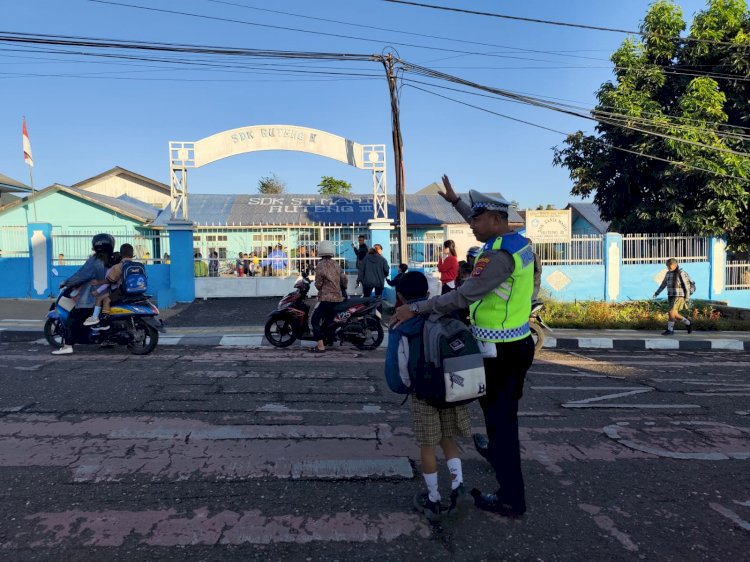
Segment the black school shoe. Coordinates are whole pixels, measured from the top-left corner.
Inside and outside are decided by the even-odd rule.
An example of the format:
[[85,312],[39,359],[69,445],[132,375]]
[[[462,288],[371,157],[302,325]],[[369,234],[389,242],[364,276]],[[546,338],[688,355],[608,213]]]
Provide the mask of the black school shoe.
[[429,521],[437,521],[441,519],[442,507],[440,501],[432,502],[429,498],[428,492],[418,492],[414,498],[414,506],[415,510],[423,514]]
[[502,516],[512,518],[519,518],[523,516],[526,510],[526,506],[515,506],[509,503],[503,501],[495,494],[482,494],[480,490],[474,488],[471,492],[472,497],[474,498],[475,506],[485,511],[496,513]]
[[691,334],[693,330],[693,326],[691,321],[686,327],[687,329],[687,333],[690,334]]

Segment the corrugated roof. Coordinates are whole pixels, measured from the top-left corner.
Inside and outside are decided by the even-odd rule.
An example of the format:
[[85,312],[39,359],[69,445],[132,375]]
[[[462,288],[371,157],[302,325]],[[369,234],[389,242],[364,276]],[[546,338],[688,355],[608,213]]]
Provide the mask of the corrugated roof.
[[[199,225],[233,225],[238,226],[266,224],[297,225],[329,223],[334,224],[365,224],[373,217],[372,196],[332,197],[328,196],[295,194],[273,195],[235,195],[191,194],[188,198],[188,213],[190,220]],[[406,194],[407,223],[416,226],[435,226],[443,224],[461,224],[465,222],[458,212],[437,194]],[[171,218],[171,211],[167,207],[154,222],[154,226],[165,227]],[[395,196],[389,197],[388,212],[390,218],[396,218]],[[511,222],[522,222],[513,209]]]
[[0,192],[30,192],[32,188],[20,182],[2,174],[0,174]]
[[573,210],[573,212],[578,214],[591,224],[593,228],[597,230],[600,234],[604,234],[608,231],[610,223],[601,219],[599,209],[592,203],[574,202],[576,203],[569,203],[567,207]]

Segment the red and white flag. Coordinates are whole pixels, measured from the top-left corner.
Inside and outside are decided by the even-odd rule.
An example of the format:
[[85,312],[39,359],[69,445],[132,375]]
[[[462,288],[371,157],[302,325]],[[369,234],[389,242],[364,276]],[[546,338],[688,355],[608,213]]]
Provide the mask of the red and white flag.
[[23,145],[24,159],[25,163],[32,167],[33,165],[32,152],[28,133],[25,118],[23,118],[22,130],[23,140]]

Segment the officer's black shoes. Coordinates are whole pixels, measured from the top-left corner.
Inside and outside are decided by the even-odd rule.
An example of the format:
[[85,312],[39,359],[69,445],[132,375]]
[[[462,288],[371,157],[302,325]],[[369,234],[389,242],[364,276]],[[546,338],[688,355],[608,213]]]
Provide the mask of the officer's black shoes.
[[437,521],[441,519],[442,507],[440,501],[434,502],[429,499],[428,492],[418,492],[414,498],[414,507],[418,512],[423,514],[429,521]]
[[509,503],[503,501],[495,494],[482,494],[480,490],[474,488],[471,492],[472,497],[474,498],[475,506],[482,510],[498,514],[505,517],[514,518],[518,518],[522,517],[526,510],[526,506],[515,506]]
[[471,502],[471,500],[466,492],[463,483],[451,491],[449,505],[446,511],[446,515],[449,517],[455,517],[466,513],[467,503]]
[[484,435],[480,433],[474,433],[472,436],[474,445],[476,450],[480,455],[486,459],[488,459],[489,450],[488,452],[489,443],[488,438]]

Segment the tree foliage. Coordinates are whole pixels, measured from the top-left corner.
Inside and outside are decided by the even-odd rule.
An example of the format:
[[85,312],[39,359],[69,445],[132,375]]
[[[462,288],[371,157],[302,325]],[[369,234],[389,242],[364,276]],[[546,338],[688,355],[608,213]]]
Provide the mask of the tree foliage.
[[261,177],[258,183],[258,192],[262,194],[281,194],[286,192],[286,185],[274,172],[269,176]]
[[683,232],[727,237],[734,246],[750,242],[750,71],[750,14],[745,0],[708,0],[707,8],[696,15],[686,37],[680,37],[686,26],[681,9],[670,0],[659,0],[650,6],[640,29],[645,35],[638,39],[628,38],[612,56],[615,79],[602,85],[597,93],[598,103],[592,115],[598,121],[593,136],[578,132],[568,137],[563,146],[555,151],[554,164],[567,168],[574,183],[571,194],[585,197],[592,196],[603,217],[621,232]]
[[331,176],[322,176],[320,183],[318,185],[320,194],[328,196],[347,196],[351,194],[352,186],[350,183],[343,180],[337,179]]

